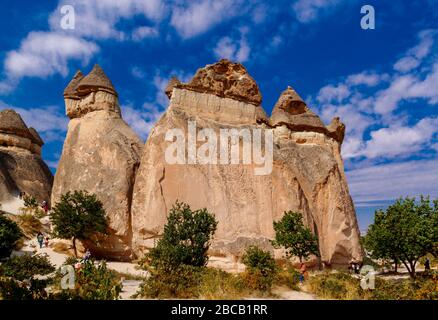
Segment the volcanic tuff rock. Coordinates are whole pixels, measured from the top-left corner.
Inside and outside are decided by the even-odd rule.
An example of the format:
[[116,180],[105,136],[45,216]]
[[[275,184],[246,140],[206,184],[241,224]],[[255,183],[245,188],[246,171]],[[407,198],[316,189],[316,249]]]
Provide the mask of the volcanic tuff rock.
[[51,190],[53,181],[53,176],[48,167],[41,158],[41,148],[44,143],[36,130],[32,128],[28,128],[18,113],[13,110],[7,109],[0,112],[0,201],[6,201],[18,195],[19,192],[26,192],[26,194],[34,196],[39,201],[50,201]]
[[[168,109],[152,130],[144,148],[141,164],[135,182],[132,205],[132,245],[137,256],[151,248],[162,232],[168,211],[177,199],[188,203],[195,209],[205,207],[214,214],[219,222],[210,253],[216,255],[240,256],[247,245],[255,244],[273,250],[269,240],[274,237],[273,222],[279,220],[285,211],[294,210],[302,213],[305,222],[318,236],[322,261],[328,265],[346,264],[353,260],[362,261],[362,252],[359,240],[359,232],[353,204],[349,193],[340,152],[340,148],[346,127],[337,119],[327,128],[291,87],[283,92],[274,108],[272,116],[268,119],[260,104],[262,99],[257,84],[242,65],[223,60],[199,70],[187,85],[174,80],[166,90],[171,100]],[[170,143],[164,139],[169,129],[181,128],[187,135],[189,121],[195,121],[198,129],[211,128],[217,133],[224,128],[273,130],[274,142],[272,174],[254,176],[254,164],[214,165],[188,164],[168,164],[165,160],[166,149]]]
[[80,190],[86,190],[97,195],[104,205],[110,222],[110,235],[87,243],[93,255],[125,260],[131,258],[131,205],[132,193],[136,172],[140,162],[140,157],[143,143],[122,118],[118,101],[117,93],[111,82],[99,66],[95,65],[90,73],[85,77],[79,70],[64,91],[66,113],[70,118],[67,135],[55,177],[51,202],[56,203],[62,195],[69,191]]

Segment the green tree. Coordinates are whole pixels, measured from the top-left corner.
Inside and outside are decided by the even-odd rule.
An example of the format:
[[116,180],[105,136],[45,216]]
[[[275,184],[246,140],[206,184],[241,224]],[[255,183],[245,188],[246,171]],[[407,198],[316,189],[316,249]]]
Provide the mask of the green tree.
[[17,241],[22,237],[22,233],[20,229],[16,223],[9,219],[4,216],[5,215],[0,214],[0,259],[4,258],[9,257]]
[[302,220],[302,215],[299,213],[290,211],[285,213],[281,220],[274,222],[275,240],[272,242],[275,247],[284,247],[286,250],[286,254],[288,258],[294,256],[298,257],[301,262],[312,254],[319,255],[318,244],[317,237],[313,234],[309,228],[305,227]]
[[370,252],[372,258],[377,259],[391,259],[396,263],[399,261],[403,263],[409,272],[411,277],[415,277],[415,271],[416,265],[419,259],[428,253],[437,254],[438,232],[438,201],[434,200],[432,206],[429,197],[421,197],[417,203],[414,198],[399,199],[384,211],[380,210],[375,213],[374,223],[369,226],[367,233],[364,239],[365,248]]
[[279,270],[276,264],[274,259],[269,251],[262,250],[262,249],[256,246],[249,246],[246,250],[242,258],[242,262],[246,267],[246,276],[244,277],[249,286],[255,289],[266,290],[270,289],[275,278]]
[[206,208],[193,211],[188,204],[182,203],[177,201],[171,209],[169,213],[167,223],[164,227],[163,235],[154,248],[152,248],[147,256],[152,266],[172,270],[183,264],[198,267],[205,266],[208,260],[207,252],[209,248],[211,239],[217,227],[217,222],[214,216],[208,212]]
[[61,196],[61,200],[55,205],[50,216],[51,221],[54,227],[53,232],[54,236],[64,239],[71,239],[76,258],[77,256],[76,240],[92,240],[93,236],[97,234],[107,234],[108,223],[102,203],[97,199],[96,195],[81,190],[67,193]]

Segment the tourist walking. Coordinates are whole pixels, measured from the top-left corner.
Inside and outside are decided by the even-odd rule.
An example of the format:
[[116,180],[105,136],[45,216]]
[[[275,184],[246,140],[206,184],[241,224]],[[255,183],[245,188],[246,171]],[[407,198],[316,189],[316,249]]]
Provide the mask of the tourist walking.
[[39,231],[37,235],[37,239],[40,249],[41,249],[43,245],[44,237],[42,233],[40,232]]
[[49,237],[46,237],[44,243],[45,247],[48,248],[49,246]]

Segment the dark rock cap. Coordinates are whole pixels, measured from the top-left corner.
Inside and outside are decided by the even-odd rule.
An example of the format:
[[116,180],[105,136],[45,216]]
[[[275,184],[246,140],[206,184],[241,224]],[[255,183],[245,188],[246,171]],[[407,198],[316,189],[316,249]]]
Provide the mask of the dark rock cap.
[[78,95],[84,95],[93,92],[101,90],[106,91],[113,94],[117,96],[117,93],[111,81],[107,76],[101,67],[96,63],[93,68],[89,74],[81,79],[76,87],[76,91]]
[[307,107],[305,103],[295,90],[290,87],[288,87],[280,96],[274,108],[270,119],[271,125],[275,126],[280,125],[286,125],[291,129],[297,131],[307,131],[326,132],[327,130],[320,118]]
[[204,93],[210,93],[222,97],[226,97],[260,106],[262,101],[262,97],[257,84],[253,78],[248,73],[244,66],[239,63],[234,63],[228,60],[224,59],[212,65],[208,65],[203,68],[198,69],[195,75],[189,83],[178,86],[186,89]]
[[79,70],[78,70],[70,82],[67,86],[64,91],[64,97],[67,98],[77,99],[79,98],[76,91],[80,81],[84,78],[84,77],[83,73]]
[[14,110],[10,109],[6,109],[0,112],[0,132],[10,134],[14,134],[23,137],[27,138],[31,138],[31,133],[19,114]]
[[30,126],[29,131],[31,135],[31,141],[41,147],[42,146],[44,145],[44,142],[36,130],[32,127],[31,128]]

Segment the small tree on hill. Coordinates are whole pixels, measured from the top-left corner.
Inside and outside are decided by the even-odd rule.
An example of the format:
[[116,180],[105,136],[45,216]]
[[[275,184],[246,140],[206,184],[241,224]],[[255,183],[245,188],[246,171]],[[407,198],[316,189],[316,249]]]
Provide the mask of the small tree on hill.
[[149,258],[152,266],[159,268],[164,268],[170,270],[174,270],[181,265],[186,265],[198,267],[205,266],[208,260],[207,252],[209,248],[210,241],[217,227],[217,222],[214,216],[208,212],[206,208],[193,211],[188,204],[182,203],[177,201],[169,212],[167,223],[164,227],[163,235],[155,247],[151,249],[147,257]]
[[77,256],[76,240],[91,240],[93,236],[99,233],[103,234],[107,234],[108,223],[103,206],[102,202],[97,199],[96,195],[90,194],[86,191],[74,191],[73,193],[69,192],[61,196],[61,200],[53,207],[50,218],[54,228],[53,232],[54,236],[64,239],[71,239],[76,258]]
[[22,237],[22,233],[20,229],[17,224],[0,213],[0,259],[9,257],[17,241]]
[[275,247],[284,247],[286,250],[286,254],[288,258],[294,256],[298,257],[301,262],[312,254],[319,255],[317,238],[311,231],[311,230],[303,225],[302,216],[300,213],[290,211],[285,213],[281,220],[274,222],[275,240],[272,242]]
[[380,210],[375,213],[374,223],[369,226],[367,233],[364,239],[365,248],[371,253],[371,257],[377,259],[391,259],[394,261],[401,261],[408,270],[411,277],[415,277],[415,271],[416,265],[419,259],[428,253],[437,256],[438,230],[438,200],[433,201],[433,207],[428,197],[421,196],[419,203],[413,198],[399,199],[384,211]]

